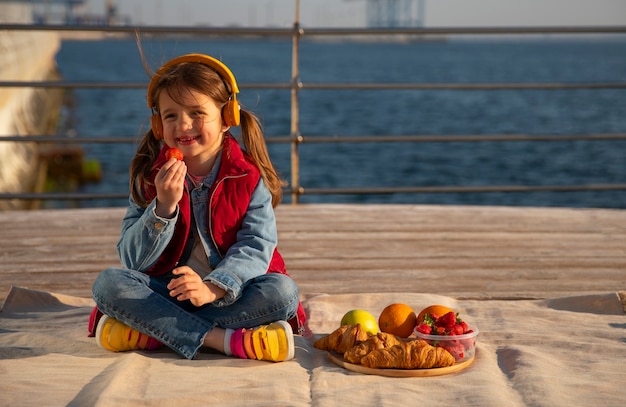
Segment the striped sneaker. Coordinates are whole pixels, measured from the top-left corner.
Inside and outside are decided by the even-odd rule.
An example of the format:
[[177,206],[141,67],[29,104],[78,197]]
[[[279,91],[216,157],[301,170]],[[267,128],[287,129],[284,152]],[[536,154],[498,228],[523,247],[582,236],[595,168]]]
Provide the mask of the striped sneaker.
[[104,314],[98,323],[95,336],[98,344],[101,348],[115,352],[135,350],[154,350],[163,345],[160,342],[149,336],[131,328],[123,323]]
[[293,331],[290,325],[285,321],[280,321],[262,326],[249,331],[250,335],[244,335],[244,347],[248,353],[253,353],[253,359],[277,362],[293,359],[295,355],[294,344]]

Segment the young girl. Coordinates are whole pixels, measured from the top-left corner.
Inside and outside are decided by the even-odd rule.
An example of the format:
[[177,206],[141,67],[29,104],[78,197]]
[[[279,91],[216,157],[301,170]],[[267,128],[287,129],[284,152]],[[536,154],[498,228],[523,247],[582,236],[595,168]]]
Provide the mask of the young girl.
[[[273,208],[280,202],[282,183],[270,161],[258,118],[240,107],[236,99],[238,88],[232,72],[219,61],[206,55],[190,54],[176,58],[162,66],[154,75],[148,88],[147,101],[153,113],[152,127],[145,135],[132,162],[130,187],[131,195],[117,248],[123,268],[108,268],[99,274],[93,286],[93,297],[97,305],[90,321],[90,330],[101,347],[113,351],[152,349],[164,344],[188,359],[193,359],[203,346],[237,357],[276,361],[288,360],[294,357],[293,328],[300,329],[305,319],[296,284],[287,274],[283,260],[277,249],[277,232]],[[230,127],[240,125],[245,153],[229,131]],[[165,154],[172,147],[184,153],[181,161]]]

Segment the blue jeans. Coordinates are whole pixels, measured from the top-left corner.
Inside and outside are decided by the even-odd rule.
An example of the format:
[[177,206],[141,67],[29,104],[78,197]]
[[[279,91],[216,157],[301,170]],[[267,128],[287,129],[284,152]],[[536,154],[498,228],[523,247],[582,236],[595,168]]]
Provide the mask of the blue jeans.
[[196,307],[188,301],[180,301],[170,296],[166,286],[174,275],[169,273],[162,276],[150,276],[137,271],[121,268],[110,268],[100,272],[93,285],[93,297],[98,307],[103,313],[116,319],[141,332],[153,337],[188,359],[193,359],[201,348],[205,335],[215,327],[236,329],[241,328],[250,328],[280,320],[289,320],[296,315],[299,299],[298,288],[294,281],[288,276],[277,273],[267,273],[246,282],[240,298],[230,305],[220,307],[210,304],[200,307]]

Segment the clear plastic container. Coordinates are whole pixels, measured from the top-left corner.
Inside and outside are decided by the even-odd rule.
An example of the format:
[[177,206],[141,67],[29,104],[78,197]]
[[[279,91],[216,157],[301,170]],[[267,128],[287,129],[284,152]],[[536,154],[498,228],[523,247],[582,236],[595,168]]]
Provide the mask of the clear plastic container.
[[432,346],[441,347],[447,350],[455,357],[456,363],[463,362],[472,358],[475,356],[476,339],[479,332],[476,326],[469,325],[469,329],[473,332],[461,335],[429,335],[421,333],[414,329],[414,333],[417,339],[420,339],[424,340]]

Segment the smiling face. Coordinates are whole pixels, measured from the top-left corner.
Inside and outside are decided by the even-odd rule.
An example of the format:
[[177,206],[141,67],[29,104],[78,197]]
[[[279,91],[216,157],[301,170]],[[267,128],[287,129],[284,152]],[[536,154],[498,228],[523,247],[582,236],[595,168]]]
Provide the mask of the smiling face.
[[230,128],[224,125],[221,116],[221,108],[211,97],[192,89],[184,89],[184,91],[178,90],[174,99],[168,90],[162,91],[159,96],[159,107],[163,128],[163,137],[166,144],[170,147],[176,147],[184,153],[186,163],[189,160],[197,163],[212,162],[221,147],[223,139],[223,133]]
[[154,137],[162,138],[169,147],[176,147],[183,152],[188,169],[193,174],[198,175],[207,174],[210,170],[223,142],[223,134],[230,128],[222,123],[221,108],[229,100],[230,92],[222,78],[210,67],[202,63],[184,62],[172,66],[155,77],[151,83],[148,96],[157,115],[155,116],[162,128]]

